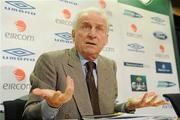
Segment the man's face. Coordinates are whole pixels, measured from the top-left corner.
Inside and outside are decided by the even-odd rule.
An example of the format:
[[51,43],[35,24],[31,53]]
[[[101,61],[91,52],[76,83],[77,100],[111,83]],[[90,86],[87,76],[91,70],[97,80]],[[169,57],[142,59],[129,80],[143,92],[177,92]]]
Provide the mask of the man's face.
[[92,60],[96,59],[103,47],[106,45],[108,37],[107,30],[107,22],[104,17],[100,16],[98,13],[94,12],[90,12],[90,13],[82,15],[82,16],[77,22],[77,27],[76,29],[72,31],[72,34],[75,45],[75,47],[81,55],[87,59]]

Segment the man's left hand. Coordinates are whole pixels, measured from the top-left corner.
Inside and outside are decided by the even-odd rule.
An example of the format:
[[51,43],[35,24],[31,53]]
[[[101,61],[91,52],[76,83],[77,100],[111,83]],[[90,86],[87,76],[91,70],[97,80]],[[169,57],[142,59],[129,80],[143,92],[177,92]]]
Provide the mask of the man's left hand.
[[129,98],[127,104],[127,109],[130,110],[135,110],[137,108],[150,107],[163,105],[168,103],[168,102],[162,99],[160,100],[158,100],[158,95],[154,92],[148,92],[146,93],[142,96],[135,98]]

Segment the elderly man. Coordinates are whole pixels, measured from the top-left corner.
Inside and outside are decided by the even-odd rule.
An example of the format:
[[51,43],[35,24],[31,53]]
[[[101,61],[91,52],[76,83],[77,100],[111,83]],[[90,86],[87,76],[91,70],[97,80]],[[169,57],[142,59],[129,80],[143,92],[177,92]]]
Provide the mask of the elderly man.
[[72,49],[68,49],[60,51],[55,51],[46,53],[40,56],[37,62],[33,72],[30,77],[31,82],[32,86],[27,104],[23,116],[24,119],[34,120],[37,119],[51,120],[52,119],[81,119],[82,116],[87,115],[109,114],[117,111],[126,112],[134,112],[136,108],[151,106],[156,106],[161,105],[167,103],[163,100],[157,100],[157,95],[154,93],[146,93],[139,99],[129,100],[128,102],[117,105],[116,106],[115,102],[117,95],[116,67],[116,65],[114,61],[100,55],[99,54],[108,41],[108,22],[105,15],[103,11],[95,8],[87,8],[79,13],[75,19],[74,22],[72,33],[73,40],[75,45]]

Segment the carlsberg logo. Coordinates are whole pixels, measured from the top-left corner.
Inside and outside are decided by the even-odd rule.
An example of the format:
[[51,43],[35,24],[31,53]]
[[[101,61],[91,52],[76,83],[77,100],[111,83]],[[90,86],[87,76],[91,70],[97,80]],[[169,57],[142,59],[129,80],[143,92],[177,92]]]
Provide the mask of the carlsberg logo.
[[153,0],[141,0],[139,1],[146,5],[150,4]]

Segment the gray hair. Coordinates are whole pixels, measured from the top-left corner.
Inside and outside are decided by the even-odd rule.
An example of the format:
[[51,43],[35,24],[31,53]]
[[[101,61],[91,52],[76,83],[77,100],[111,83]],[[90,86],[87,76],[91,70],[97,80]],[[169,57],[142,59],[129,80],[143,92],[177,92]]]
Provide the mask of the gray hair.
[[73,29],[77,29],[78,25],[78,21],[82,16],[83,15],[87,13],[94,12],[98,13],[100,15],[105,18],[105,20],[107,25],[107,32],[109,27],[108,26],[109,26],[106,14],[104,10],[99,8],[91,7],[88,8],[84,9],[79,12],[78,12],[73,21]]

